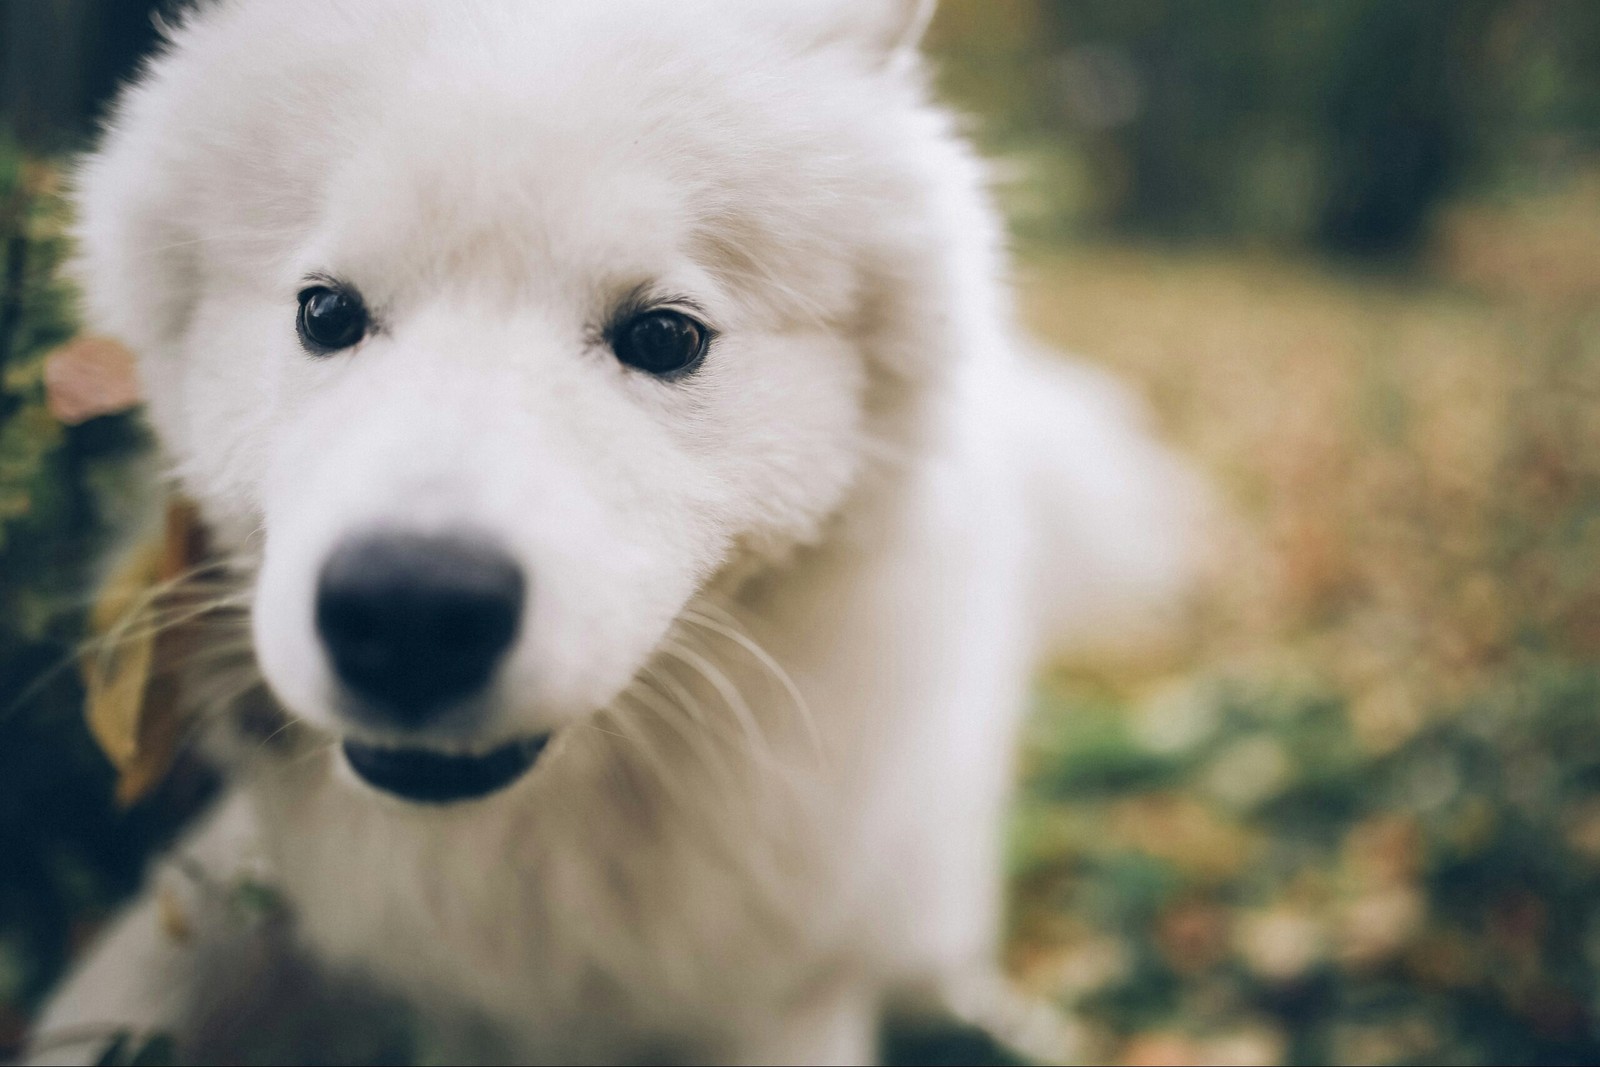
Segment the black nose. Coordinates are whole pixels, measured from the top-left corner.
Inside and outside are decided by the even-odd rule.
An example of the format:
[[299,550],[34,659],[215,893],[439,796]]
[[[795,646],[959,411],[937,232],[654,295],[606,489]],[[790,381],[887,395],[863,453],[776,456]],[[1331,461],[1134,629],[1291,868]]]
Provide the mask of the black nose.
[[517,634],[525,593],[522,569],[500,550],[475,539],[386,533],[344,542],[325,563],[316,594],[316,626],[338,677],[359,700],[362,712],[397,726],[418,728],[484,688]]

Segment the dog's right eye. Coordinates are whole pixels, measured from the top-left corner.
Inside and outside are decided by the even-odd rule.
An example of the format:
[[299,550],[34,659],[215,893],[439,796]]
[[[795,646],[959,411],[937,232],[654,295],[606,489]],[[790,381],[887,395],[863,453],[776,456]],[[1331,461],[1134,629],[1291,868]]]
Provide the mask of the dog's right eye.
[[366,337],[371,321],[358,295],[345,289],[323,285],[308,288],[300,292],[297,328],[302,346],[312,354],[323,355],[351,347]]
[[709,329],[697,320],[681,312],[666,308],[658,308],[635,315],[614,332],[611,340],[614,353],[625,364],[661,378],[674,379],[690,373],[697,367],[705,353],[711,337]]

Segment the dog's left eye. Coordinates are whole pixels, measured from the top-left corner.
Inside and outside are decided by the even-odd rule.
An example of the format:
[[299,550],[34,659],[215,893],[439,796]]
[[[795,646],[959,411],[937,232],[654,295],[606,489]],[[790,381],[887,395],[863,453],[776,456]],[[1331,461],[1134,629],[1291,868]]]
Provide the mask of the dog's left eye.
[[682,312],[669,309],[654,309],[633,316],[614,331],[611,342],[614,351],[621,362],[659,377],[674,378],[687,374],[697,367],[705,353],[710,337],[709,328]]
[[358,295],[345,289],[325,285],[310,287],[300,292],[297,328],[302,345],[311,353],[321,355],[352,347],[366,336],[370,326],[368,314]]

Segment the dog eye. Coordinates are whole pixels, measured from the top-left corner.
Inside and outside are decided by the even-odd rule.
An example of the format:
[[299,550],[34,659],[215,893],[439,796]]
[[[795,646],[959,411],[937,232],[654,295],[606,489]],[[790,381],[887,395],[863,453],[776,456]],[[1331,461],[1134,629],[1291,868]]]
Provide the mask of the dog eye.
[[708,345],[710,331],[703,324],[680,312],[664,309],[656,309],[639,314],[626,321],[612,335],[612,348],[622,363],[660,377],[673,378],[689,373],[701,362]]
[[300,292],[297,327],[301,343],[312,354],[327,354],[354,346],[365,336],[370,326],[368,314],[359,297],[352,292],[331,286],[314,286]]

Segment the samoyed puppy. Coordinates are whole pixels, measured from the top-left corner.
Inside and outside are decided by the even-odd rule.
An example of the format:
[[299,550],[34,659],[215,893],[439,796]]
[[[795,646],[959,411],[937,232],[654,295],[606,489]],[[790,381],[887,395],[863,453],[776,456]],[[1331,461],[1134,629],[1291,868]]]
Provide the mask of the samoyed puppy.
[[[862,1063],[874,1059],[876,1023],[886,1005],[933,1004],[994,966],[1000,897],[999,831],[1031,662],[1050,642],[1095,636],[1171,592],[1187,572],[1190,483],[1117,388],[1084,367],[1031,354],[1012,322],[998,222],[980,164],[930,95],[916,47],[930,4],[893,0],[208,0],[187,11],[123,98],[75,184],[88,322],[135,350],[164,455],[249,598],[251,648],[279,727],[259,731],[260,693],[212,708],[243,739],[226,800],[183,842],[50,1004],[38,1027],[38,1055],[96,1058],[106,1033],[169,1034],[187,1057],[241,1056],[286,1025],[274,1002],[335,1008],[316,1058],[331,1058],[360,986],[410,1006],[444,1056],[548,1062]],[[271,888],[274,918],[245,915],[228,891],[244,883]]]

